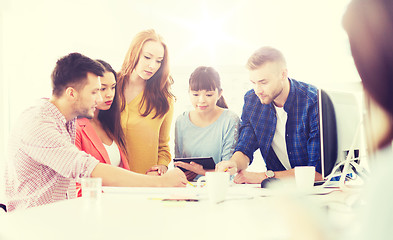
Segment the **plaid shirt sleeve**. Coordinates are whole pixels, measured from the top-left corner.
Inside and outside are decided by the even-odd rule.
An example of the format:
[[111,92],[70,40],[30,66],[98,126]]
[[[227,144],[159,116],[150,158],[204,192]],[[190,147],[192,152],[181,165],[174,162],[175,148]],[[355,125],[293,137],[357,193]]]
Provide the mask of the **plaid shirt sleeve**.
[[88,165],[94,164],[93,158],[78,149],[73,143],[73,139],[69,134],[65,127],[58,126],[56,123],[48,121],[44,121],[28,128],[25,134],[23,134],[21,140],[22,146],[20,146],[21,151],[37,162],[41,164],[49,167],[59,174],[66,178],[80,178],[89,176],[93,167]]
[[238,131],[240,119],[239,118],[235,113],[229,112],[229,109],[228,111],[228,120],[226,125],[223,143],[222,150],[221,160],[229,160],[231,157],[234,151],[238,138]]
[[316,170],[321,173],[320,150],[320,136],[319,111],[318,106],[319,105],[315,104],[310,108],[310,117],[309,121],[310,127],[309,137],[307,142],[308,160],[308,165],[311,166],[316,166]]
[[250,94],[252,94],[252,91],[250,91],[245,94],[244,101],[243,111],[241,117],[241,125],[240,123],[238,142],[234,152],[239,151],[246,155],[250,160],[250,164],[252,161],[254,152],[259,148],[258,143],[253,126],[251,124],[250,119],[255,107],[255,105],[250,102]]

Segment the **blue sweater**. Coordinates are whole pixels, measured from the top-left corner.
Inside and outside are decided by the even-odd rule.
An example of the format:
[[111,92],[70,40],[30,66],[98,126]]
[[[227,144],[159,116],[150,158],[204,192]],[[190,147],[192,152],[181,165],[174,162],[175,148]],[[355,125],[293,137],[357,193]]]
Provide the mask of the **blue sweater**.
[[225,109],[217,120],[208,126],[202,127],[195,126],[189,119],[189,110],[178,116],[175,125],[175,157],[213,157],[215,164],[223,160],[229,160],[233,153],[237,141],[238,127],[240,120],[238,116],[229,110]]

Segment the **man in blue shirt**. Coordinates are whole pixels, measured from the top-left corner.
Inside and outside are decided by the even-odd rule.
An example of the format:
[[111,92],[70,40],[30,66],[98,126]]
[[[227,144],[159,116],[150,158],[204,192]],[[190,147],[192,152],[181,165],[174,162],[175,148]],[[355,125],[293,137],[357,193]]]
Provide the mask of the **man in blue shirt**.
[[[261,47],[249,59],[247,64],[253,88],[245,94],[238,142],[233,155],[229,161],[220,162],[216,167],[216,171],[228,171],[232,174],[238,172],[234,180],[237,183],[261,183],[265,178],[294,176],[294,166],[315,166],[317,170],[316,175],[316,180],[321,180],[320,167],[320,140],[317,90],[314,86],[288,78],[285,58],[279,50],[269,47]],[[249,172],[245,171],[253,159],[253,154],[259,148],[266,165],[267,172]]]

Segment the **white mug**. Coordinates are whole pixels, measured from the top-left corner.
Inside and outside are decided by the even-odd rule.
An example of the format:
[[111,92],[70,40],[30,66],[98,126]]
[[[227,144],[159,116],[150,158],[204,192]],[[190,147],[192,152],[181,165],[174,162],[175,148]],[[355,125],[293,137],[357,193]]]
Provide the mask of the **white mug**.
[[305,190],[309,190],[313,187],[315,179],[315,167],[313,166],[298,166],[296,167],[295,168],[295,175],[296,185],[298,189]]
[[230,182],[230,176],[229,172],[206,172],[206,176],[203,176],[198,179],[197,184],[198,187],[201,187],[202,181],[205,181],[208,193],[209,199],[212,203],[217,203],[221,202],[225,200],[228,189]]

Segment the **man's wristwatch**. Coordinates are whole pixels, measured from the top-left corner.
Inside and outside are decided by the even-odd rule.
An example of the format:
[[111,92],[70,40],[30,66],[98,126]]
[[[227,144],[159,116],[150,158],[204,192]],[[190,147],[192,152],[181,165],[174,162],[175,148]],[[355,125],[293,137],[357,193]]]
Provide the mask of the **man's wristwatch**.
[[275,173],[271,170],[267,170],[265,173],[266,178],[274,178],[275,177]]

